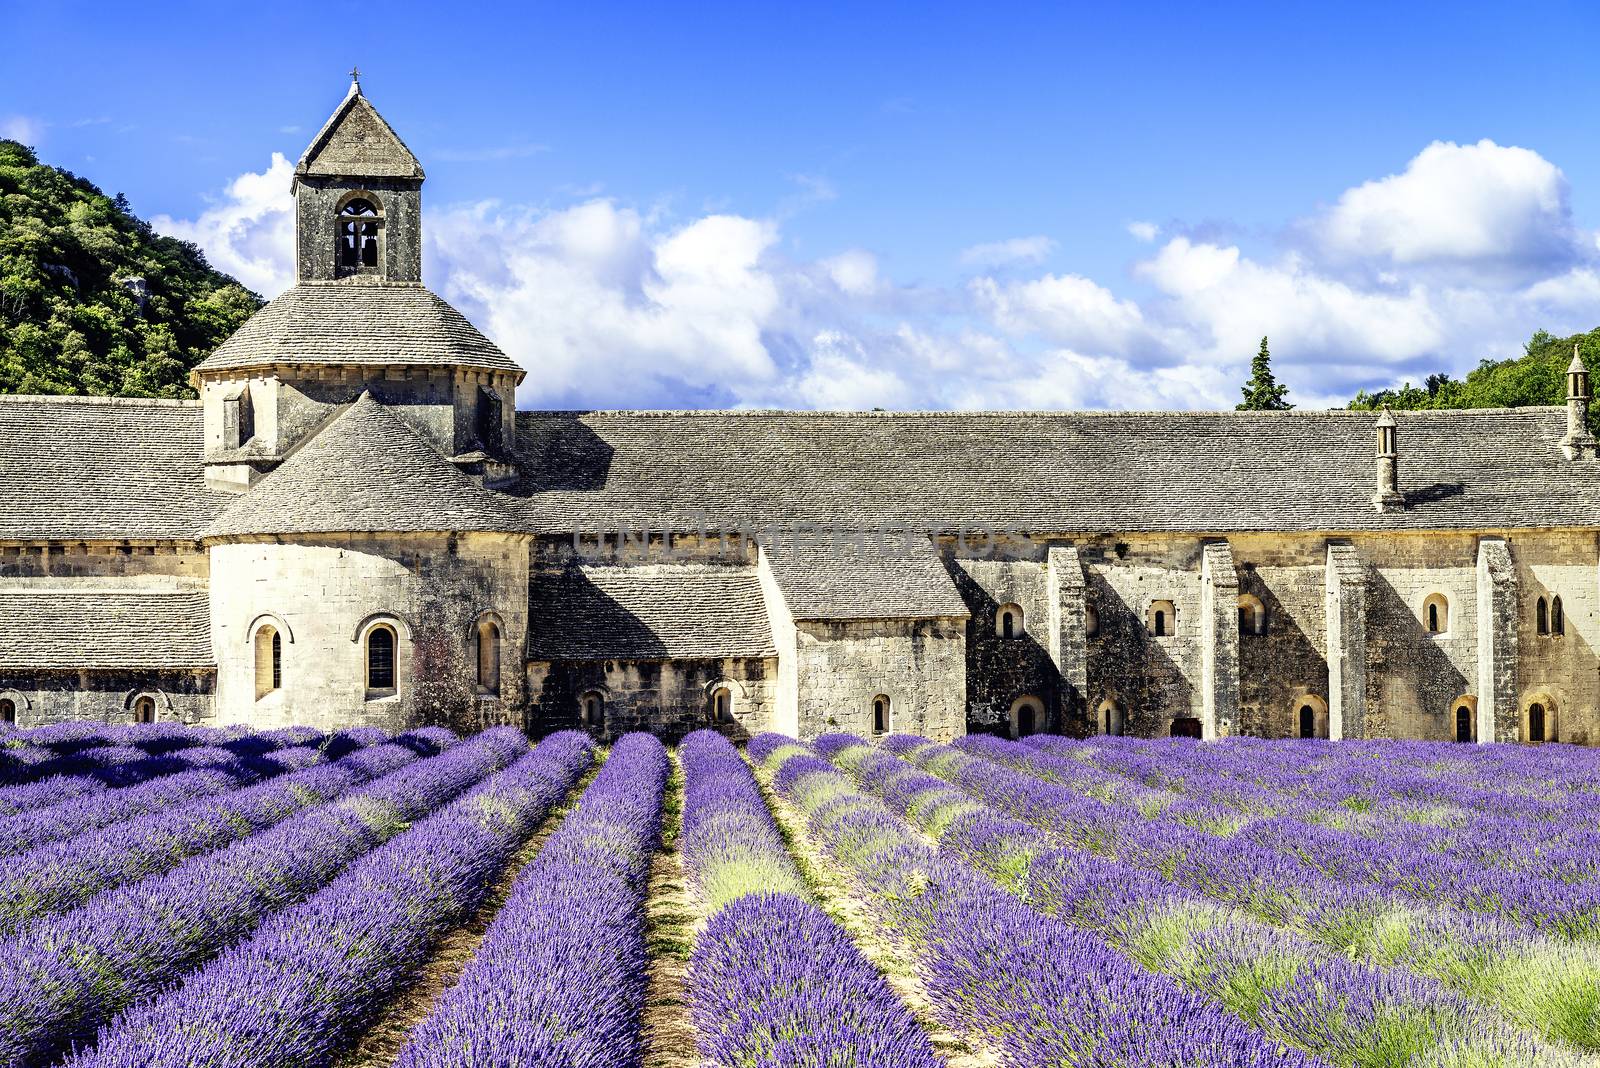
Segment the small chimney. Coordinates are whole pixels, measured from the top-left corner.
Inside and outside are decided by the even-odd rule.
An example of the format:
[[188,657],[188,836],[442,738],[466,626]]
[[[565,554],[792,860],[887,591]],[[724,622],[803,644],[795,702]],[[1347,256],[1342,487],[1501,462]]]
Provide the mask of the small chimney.
[[1405,509],[1405,500],[1398,488],[1396,423],[1391,413],[1384,406],[1376,423],[1377,439],[1376,477],[1377,491],[1372,499],[1376,510],[1383,513],[1398,512]]
[[1562,442],[1563,453],[1569,460],[1596,459],[1597,445],[1596,440],[1587,427],[1589,404],[1591,399],[1588,373],[1579,355],[1579,345],[1575,341],[1573,358],[1567,371],[1567,433]]

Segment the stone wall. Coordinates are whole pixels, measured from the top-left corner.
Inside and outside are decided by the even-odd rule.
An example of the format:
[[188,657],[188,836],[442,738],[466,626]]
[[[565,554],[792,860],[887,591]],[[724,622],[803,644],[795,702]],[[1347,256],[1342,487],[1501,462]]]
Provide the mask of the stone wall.
[[[320,727],[368,724],[397,729],[430,722],[471,729],[494,709],[480,710],[474,653],[475,622],[484,612],[494,612],[503,638],[498,698],[488,702],[513,709],[524,707],[523,672],[528,580],[527,539],[509,534],[303,537],[293,544],[248,542],[212,544],[212,642],[218,661],[217,706],[220,723],[241,722],[264,728],[297,723]],[[394,695],[368,695],[364,623],[388,621],[398,633],[398,688]],[[276,626],[282,634],[282,686],[257,700],[253,634],[263,624]]]
[[[1059,711],[1052,717],[1047,713],[1058,708],[1059,672],[1049,650],[1052,616],[1049,578],[1046,564],[1040,559],[1017,559],[1014,549],[1011,558],[954,557],[951,569],[956,586],[971,611],[966,633],[967,731],[1012,735],[1011,711],[1019,700],[1032,697],[1047,714],[1046,721],[1035,728],[1060,732],[1062,721]],[[1002,606],[1015,606],[1013,635],[1006,638],[997,622]]]
[[[1507,541],[1514,570],[1517,607],[1515,700],[1507,715],[1496,718],[1495,730],[1500,741],[1526,739],[1528,706],[1537,700],[1554,710],[1554,731],[1547,725],[1546,737],[1583,744],[1600,744],[1600,645],[1600,587],[1597,583],[1597,565],[1600,561],[1595,534],[1580,532],[1544,532],[1509,535]],[[1537,598],[1543,596],[1548,604],[1558,594],[1563,602],[1564,634],[1538,634],[1536,615]]]
[[1279,738],[1298,736],[1298,709],[1312,696],[1314,708],[1327,709],[1328,676],[1325,588],[1327,566],[1325,542],[1318,538],[1288,538],[1272,535],[1233,535],[1230,539],[1241,595],[1258,599],[1265,615],[1265,633],[1241,627],[1239,638],[1239,711],[1233,724],[1219,722],[1219,733]]
[[107,723],[135,723],[135,702],[146,695],[154,699],[158,722],[211,723],[213,676],[209,671],[120,671],[100,670],[75,672],[45,671],[7,672],[0,684],[0,697],[13,700],[19,728],[69,721],[87,721]]
[[[606,740],[630,731],[649,731],[673,741],[696,729],[712,726],[740,740],[774,728],[777,662],[756,658],[728,658],[719,660],[532,662],[527,665],[527,689],[531,700],[525,722],[532,733],[541,735],[557,729],[585,727]],[[581,721],[580,699],[591,692],[600,696],[604,721],[598,725]],[[717,721],[713,713],[713,693],[725,686],[731,695],[730,720]]]
[[381,274],[387,281],[421,281],[422,224],[420,179],[355,179],[301,175],[296,181],[297,277],[301,280],[329,281],[337,277],[336,261],[337,213],[351,193],[363,193],[383,215],[380,231]]
[[796,661],[800,737],[808,738],[834,731],[847,731],[865,736],[872,733],[872,701],[879,694],[890,698],[893,731],[918,734],[945,742],[966,732],[966,619],[927,619],[923,620],[872,620],[841,622],[798,622]]
[[209,559],[196,543],[167,543],[96,542],[92,543],[42,543],[27,545],[0,546],[0,578],[79,577],[125,578],[136,581],[147,579],[167,587],[172,579],[204,584],[209,574]]

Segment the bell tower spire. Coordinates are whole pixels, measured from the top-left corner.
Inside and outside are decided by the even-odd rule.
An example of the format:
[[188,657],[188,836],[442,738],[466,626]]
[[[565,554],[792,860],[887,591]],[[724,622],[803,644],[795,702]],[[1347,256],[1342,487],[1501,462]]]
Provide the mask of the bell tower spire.
[[297,276],[300,281],[328,281],[343,279],[385,282],[421,283],[421,186],[425,177],[421,164],[363,94],[358,66],[351,68],[349,91],[298,161],[292,188],[296,203],[296,244]]

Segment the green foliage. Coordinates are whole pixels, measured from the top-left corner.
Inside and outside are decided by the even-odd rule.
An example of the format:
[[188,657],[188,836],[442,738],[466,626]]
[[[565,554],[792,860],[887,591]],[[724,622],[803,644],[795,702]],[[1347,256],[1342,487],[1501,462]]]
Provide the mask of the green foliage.
[[18,142],[0,139],[0,393],[94,394],[153,397],[192,397],[186,374],[261,306],[261,299],[228,276],[212,269],[198,247],[157,233],[130,212],[124,197],[108,198],[92,184],[65,171],[40,163],[32,151]]
[[1295,406],[1287,401],[1288,387],[1277,383],[1271,369],[1268,338],[1264,336],[1261,340],[1259,351],[1252,361],[1252,376],[1242,389],[1244,400],[1235,407],[1240,411],[1278,411],[1291,409]]
[[[1566,399],[1566,372],[1576,345],[1593,382],[1600,367],[1600,329],[1567,337],[1556,337],[1539,329],[1525,345],[1523,356],[1499,360],[1485,359],[1461,381],[1444,374],[1429,375],[1421,387],[1406,383],[1402,387],[1373,393],[1359,392],[1348,407],[1357,410],[1375,410],[1381,406],[1399,410],[1486,408],[1563,405]],[[1591,431],[1597,429],[1597,412],[1591,411]]]

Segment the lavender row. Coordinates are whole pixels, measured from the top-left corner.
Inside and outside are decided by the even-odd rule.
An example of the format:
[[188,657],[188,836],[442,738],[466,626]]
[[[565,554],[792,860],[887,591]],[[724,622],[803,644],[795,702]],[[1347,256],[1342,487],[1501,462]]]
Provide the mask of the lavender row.
[[44,807],[118,787],[131,786],[158,776],[202,765],[188,754],[198,749],[212,753],[225,752],[235,755],[261,755],[278,749],[316,745],[325,740],[321,732],[307,728],[291,728],[284,731],[266,732],[248,737],[260,740],[254,745],[242,748],[236,744],[225,749],[214,746],[199,746],[150,756],[147,751],[142,759],[95,769],[79,774],[58,774],[34,782],[0,787],[0,818]]
[[[173,757],[187,764],[197,764],[192,771],[181,771],[130,787],[108,790],[0,819],[0,858],[13,855],[117,823],[232,790],[314,763],[324,751],[336,751],[387,738],[386,732],[378,731],[370,735],[351,732],[337,745],[320,750],[308,747],[295,748],[286,758],[272,750],[245,755],[209,747],[190,748]],[[426,735],[417,735],[415,742],[426,746]]]
[[0,741],[0,785],[25,784],[52,776],[109,773],[115,775],[116,768],[193,747],[221,748],[250,737],[245,728],[218,729],[166,724],[112,726],[98,723],[65,723],[17,732]]
[[273,825],[306,808],[332,800],[366,782],[440,750],[440,738],[432,733],[399,736],[394,742],[357,751],[328,764],[319,763],[322,754],[317,749],[289,749],[273,755],[287,769],[303,764],[302,769],[268,781],[53,843],[15,857],[0,872],[0,936],[10,935],[44,916],[73,907],[110,888],[171,869],[191,857],[217,849]]
[[[890,747],[948,776],[950,781],[918,771],[904,761],[854,739],[837,741],[836,757],[892,806],[910,815],[950,796],[953,781],[969,798],[1019,818],[998,817],[993,809],[965,810],[940,837],[940,849],[973,864],[1011,892],[1102,937],[1146,964],[1213,996],[1272,1036],[1335,1061],[1375,1065],[1407,1065],[1423,1050],[1440,1049],[1477,1065],[1505,1065],[1577,1063],[1511,1026],[1486,1018],[1480,1007],[1437,982],[1401,969],[1369,966],[1326,951],[1295,934],[1271,927],[1202,897],[1152,871],[1070,846],[1064,849],[1046,831],[1064,789],[965,756],[953,748],[897,736]],[[1395,1034],[1410,1036],[1397,1045]]]
[[1236,740],[1205,748],[1157,742],[1098,744],[1035,736],[1029,743],[1086,770],[1086,765],[1240,812],[1247,817],[1280,816],[1347,829],[1392,849],[1426,850],[1468,865],[1550,870],[1552,851],[1562,854],[1555,874],[1567,881],[1595,878],[1600,841],[1600,764],[1589,751],[1517,746],[1462,747],[1436,743],[1392,743],[1380,750],[1354,742],[1349,747],[1312,743],[1297,745]]
[[93,1051],[69,1061],[70,1068],[141,1068],[155,1062],[167,1068],[197,1068],[225,1063],[231,1068],[322,1067],[375,1016],[384,1002],[415,972],[438,939],[482,904],[495,877],[591,763],[594,749],[586,734],[565,731],[544,741],[536,750],[360,860],[308,900],[267,920],[251,938],[226,950],[171,993],[128,1012],[102,1033]]
[[1057,1068],[1062,1065],[1168,1068],[1175,1065],[1228,1065],[1243,1068],[1312,1068],[1325,1062],[1267,1039],[1218,1005],[1134,964],[1098,938],[1044,916],[1008,896],[960,861],[940,857],[903,821],[813,750],[778,735],[760,735],[750,743],[750,754],[774,772],[775,787],[807,814],[809,832],[847,872],[886,930],[916,959],[927,993],[943,1023],[993,1050],[1006,1068]]
[[123,1009],[152,997],[191,969],[256,928],[265,917],[307,898],[349,864],[526,751],[527,741],[518,730],[497,727],[436,756],[407,765],[330,804],[303,813],[219,851],[195,857],[170,872],[100,894],[82,906],[32,927],[24,936],[0,943],[0,1062],[15,1068],[46,1064],[63,1049],[91,1041],[98,1028]]
[[663,745],[652,736],[634,733],[622,737],[573,810],[521,874],[460,981],[439,999],[430,1015],[413,1030],[394,1068],[466,1068],[487,1065],[560,1065],[564,1068],[637,1068],[642,1059],[641,1019],[646,990],[645,894],[653,855],[660,841],[663,794],[670,763]]
[[755,1064],[848,1064],[862,1068],[933,1068],[940,1063],[920,1026],[883,977],[838,924],[807,898],[805,887],[748,765],[724,736],[708,730],[691,733],[678,748],[684,776],[683,828],[678,840],[689,877],[711,917],[695,943],[688,978],[689,1000],[701,1055],[712,1063],[735,1068]]
[[[1071,838],[1088,832],[1100,840],[1096,845],[1077,839],[1077,844],[1138,859],[1143,866],[1167,869],[1174,864],[1200,864],[1191,877],[1198,882],[1239,885],[1239,858],[1276,854],[1268,866],[1288,885],[1324,886],[1328,895],[1345,900],[1412,902],[1432,907],[1441,905],[1494,918],[1502,926],[1569,940],[1600,941],[1600,880],[1568,880],[1548,873],[1570,855],[1558,849],[1551,855],[1539,853],[1527,867],[1498,868],[1449,857],[1428,849],[1407,849],[1403,843],[1384,843],[1328,827],[1315,826],[1288,814],[1220,826],[1225,820],[1207,798],[1179,798],[1159,810],[1159,819],[1141,818],[1155,806],[1144,804],[1136,809],[1083,796],[1083,782],[1071,778],[1077,762],[1028,745],[985,737],[964,739],[958,746],[966,754],[1023,771],[1061,786],[1052,796],[1055,830]],[[1581,859],[1568,864],[1595,864],[1590,851],[1578,850]]]

